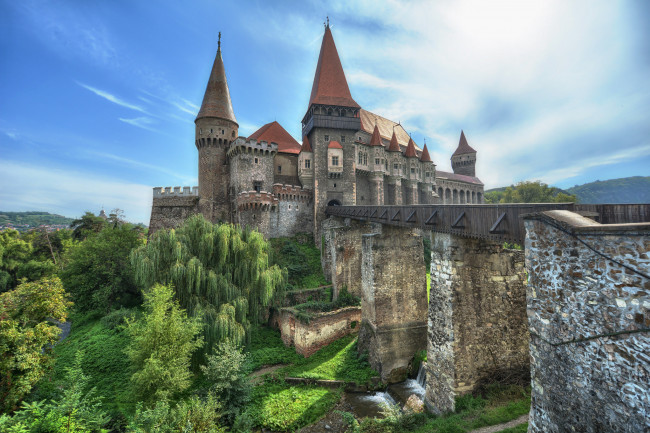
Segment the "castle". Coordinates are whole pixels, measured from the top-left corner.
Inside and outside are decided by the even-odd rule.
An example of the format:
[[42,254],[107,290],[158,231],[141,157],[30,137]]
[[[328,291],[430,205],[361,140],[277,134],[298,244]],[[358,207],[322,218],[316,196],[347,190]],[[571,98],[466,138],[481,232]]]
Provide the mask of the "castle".
[[451,157],[453,173],[437,171],[425,144],[421,149],[401,125],[364,109],[352,98],[328,22],[325,29],[307,111],[302,120],[302,146],[277,122],[268,123],[248,137],[238,136],[238,125],[232,105],[221,50],[220,41],[203,100],[195,121],[195,139],[199,163],[198,187],[154,187],[150,232],[179,225],[190,215],[200,213],[213,222],[224,221],[256,228],[267,237],[289,236],[299,232],[318,233],[325,214],[325,207],[331,205],[365,205],[458,204],[483,202],[483,184],[475,175],[476,152],[468,143],[462,130],[458,147]]

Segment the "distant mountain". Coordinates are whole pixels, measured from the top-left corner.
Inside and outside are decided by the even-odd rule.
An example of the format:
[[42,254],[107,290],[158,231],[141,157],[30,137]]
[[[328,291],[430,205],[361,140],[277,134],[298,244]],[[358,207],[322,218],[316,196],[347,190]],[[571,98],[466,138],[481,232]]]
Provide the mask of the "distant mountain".
[[8,226],[6,225],[21,226],[38,227],[42,225],[69,225],[74,220],[60,215],[38,211],[20,212],[10,212],[0,211],[0,226]]
[[571,194],[575,194],[578,197],[579,203],[650,203],[650,177],[635,176],[631,177],[592,182],[581,185],[577,185],[566,190]]

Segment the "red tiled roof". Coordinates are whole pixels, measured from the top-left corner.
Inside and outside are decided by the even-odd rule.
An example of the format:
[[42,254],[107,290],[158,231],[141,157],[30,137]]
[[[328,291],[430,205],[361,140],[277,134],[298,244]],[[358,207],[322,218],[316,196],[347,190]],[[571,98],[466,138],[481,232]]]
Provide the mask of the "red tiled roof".
[[378,127],[379,126],[375,125],[370,142],[371,147],[372,146],[380,146],[382,145],[381,140],[381,138]]
[[392,152],[400,152],[401,150],[394,131],[388,148],[387,151]]
[[338,54],[329,26],[326,26],[323,38],[312,89],[309,105],[314,104],[335,105],[340,106],[361,108],[352,98]]
[[248,141],[252,139],[259,141],[265,141],[269,143],[273,142],[278,144],[278,152],[294,154],[298,154],[301,150],[301,146],[276,120],[263,126],[248,137]]
[[463,175],[447,172],[436,170],[436,178],[451,180],[480,185],[484,184],[476,177],[469,176]]
[[310,143],[307,136],[303,136],[303,143],[300,152],[311,152],[313,153]]
[[409,141],[406,149],[404,155],[408,158],[417,158],[417,156],[414,143],[412,139],[409,139]]
[[229,120],[236,123],[236,119],[234,113],[227,83],[224,64],[221,55],[221,51],[219,46],[203,99],[202,104],[198,113],[196,119],[207,117],[214,117]]
[[432,162],[432,161],[427,148],[426,144],[425,142],[423,150],[420,157],[420,161],[423,162]]
[[466,139],[463,131],[461,129],[461,134],[458,147],[455,151],[452,156],[463,154],[474,153],[476,153],[476,149],[475,151],[471,146],[470,147]]
[[328,147],[329,148],[343,149],[342,145],[339,142],[335,141],[330,141]]

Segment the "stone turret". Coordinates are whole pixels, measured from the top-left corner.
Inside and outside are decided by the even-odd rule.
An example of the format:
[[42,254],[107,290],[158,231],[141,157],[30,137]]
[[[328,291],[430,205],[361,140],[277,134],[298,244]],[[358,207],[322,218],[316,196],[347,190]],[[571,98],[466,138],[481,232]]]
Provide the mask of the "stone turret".
[[303,142],[299,155],[298,164],[298,176],[303,188],[309,189],[313,189],[314,185],[313,153],[308,137],[304,135]]
[[458,174],[475,177],[476,151],[468,143],[462,130],[458,146],[451,158],[453,173]]
[[230,144],[238,136],[238,124],[235,117],[229,92],[220,45],[221,34],[219,33],[218,49],[206,89],[200,110],[195,120],[195,141],[199,154],[199,210],[209,221],[230,221],[230,198],[228,192],[230,173],[226,154]]

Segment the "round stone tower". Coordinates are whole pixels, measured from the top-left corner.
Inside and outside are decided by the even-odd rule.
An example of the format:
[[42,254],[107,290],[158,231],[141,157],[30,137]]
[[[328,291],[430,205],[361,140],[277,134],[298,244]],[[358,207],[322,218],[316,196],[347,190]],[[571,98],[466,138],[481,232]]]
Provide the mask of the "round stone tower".
[[475,177],[476,156],[477,152],[469,145],[462,130],[458,146],[451,158],[452,168],[454,173],[469,176]]
[[198,177],[199,181],[199,210],[207,219],[213,222],[222,221],[230,221],[230,198],[228,189],[230,182],[230,172],[226,154],[231,143],[238,135],[238,125],[233,110],[220,47],[220,40],[221,34],[219,33],[218,49],[200,110],[195,120],[195,141],[199,155]]

